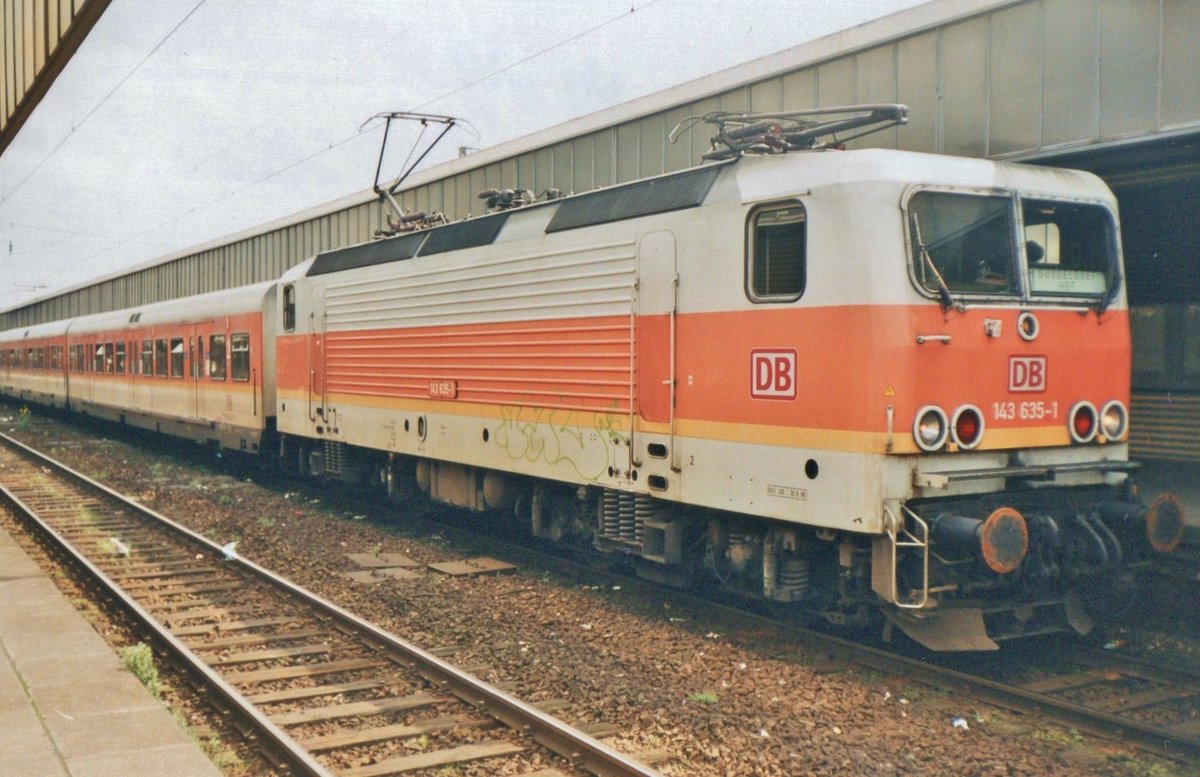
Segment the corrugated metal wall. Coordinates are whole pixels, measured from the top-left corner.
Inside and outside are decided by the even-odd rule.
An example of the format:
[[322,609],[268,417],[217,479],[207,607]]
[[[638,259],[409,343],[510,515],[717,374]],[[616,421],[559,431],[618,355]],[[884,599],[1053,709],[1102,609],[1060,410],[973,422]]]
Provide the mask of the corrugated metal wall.
[[[400,195],[405,208],[442,212],[454,220],[481,209],[476,193],[486,188],[558,189],[576,192],[693,166],[707,147],[707,127],[692,128],[673,146],[666,136],[683,117],[719,109],[765,111],[870,102],[903,102],[911,107],[910,125],[865,138],[860,144],[995,158],[1019,158],[1200,126],[1200,3],[1192,0],[1034,0],[975,4],[979,12],[911,30],[911,11],[879,22],[877,40],[852,51],[829,52],[820,40],[765,60],[766,69],[775,73],[714,94],[709,88],[722,74],[690,84],[691,99],[431,181]],[[18,326],[71,314],[113,309],[269,279],[318,251],[369,240],[382,221],[383,208],[379,202],[366,202],[6,312],[0,326]],[[947,9],[971,4],[968,0],[944,0]],[[602,126],[606,114],[597,114],[595,125]]]

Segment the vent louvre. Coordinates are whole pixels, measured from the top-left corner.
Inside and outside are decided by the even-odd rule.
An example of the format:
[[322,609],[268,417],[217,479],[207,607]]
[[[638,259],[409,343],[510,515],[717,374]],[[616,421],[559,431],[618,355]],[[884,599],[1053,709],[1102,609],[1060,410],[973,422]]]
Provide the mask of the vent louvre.
[[724,165],[698,168],[674,175],[657,178],[602,190],[570,198],[562,202],[545,231],[551,233],[698,206],[704,200]]
[[413,257],[428,233],[420,232],[326,252],[318,255],[306,273],[308,277],[408,259]]
[[509,213],[502,213],[454,223],[431,230],[428,239],[420,250],[421,257],[440,253],[491,244],[499,233],[507,219]]

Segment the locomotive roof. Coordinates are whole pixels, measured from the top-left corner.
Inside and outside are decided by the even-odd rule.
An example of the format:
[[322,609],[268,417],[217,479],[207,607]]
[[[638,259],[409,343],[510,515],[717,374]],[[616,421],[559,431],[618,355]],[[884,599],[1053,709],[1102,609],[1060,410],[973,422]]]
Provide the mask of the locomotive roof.
[[703,202],[727,163],[719,163],[617,185],[520,208],[500,211],[479,217],[372,242],[319,253],[303,273],[309,276],[324,274],[490,244],[495,241],[510,214],[537,208],[554,208],[544,232],[548,234],[698,206]]
[[1098,200],[1115,203],[1115,198],[1100,178],[1088,172],[1020,163],[883,149],[863,149],[850,151],[784,155],[790,161],[788,169],[790,187],[785,182],[782,188],[778,169],[771,165],[772,157],[744,157],[735,178],[743,202],[787,196],[785,189],[798,192],[826,186],[880,184],[885,188],[899,190],[920,185],[972,188],[1015,189],[1027,194],[1052,196],[1060,198]]
[[[494,243],[510,214],[543,208],[555,209],[543,231],[548,234],[688,208],[718,199],[754,202],[793,196],[822,187],[879,184],[882,190],[901,191],[910,186],[925,185],[1019,190],[1028,194],[1115,203],[1115,199],[1098,177],[1086,172],[1025,164],[885,149],[864,149],[844,151],[797,152],[779,155],[748,156],[569,196],[344,248],[324,252],[284,274],[284,280],[326,274]],[[714,185],[725,170],[730,170],[731,187]]]

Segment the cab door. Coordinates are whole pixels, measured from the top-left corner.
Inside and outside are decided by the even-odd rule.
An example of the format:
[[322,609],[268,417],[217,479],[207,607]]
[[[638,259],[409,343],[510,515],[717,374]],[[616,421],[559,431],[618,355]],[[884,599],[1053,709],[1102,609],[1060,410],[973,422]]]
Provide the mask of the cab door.
[[644,421],[667,425],[669,431],[671,458],[674,462],[676,367],[676,322],[678,277],[676,263],[676,242],[672,232],[664,230],[645,234],[640,240],[638,252],[638,272],[636,354],[638,414]]
[[309,333],[307,352],[308,357],[307,384],[309,421],[313,423],[320,423],[325,411],[324,343],[325,327],[325,306],[324,301],[325,293],[323,288],[317,286],[312,293],[312,307],[309,317]]

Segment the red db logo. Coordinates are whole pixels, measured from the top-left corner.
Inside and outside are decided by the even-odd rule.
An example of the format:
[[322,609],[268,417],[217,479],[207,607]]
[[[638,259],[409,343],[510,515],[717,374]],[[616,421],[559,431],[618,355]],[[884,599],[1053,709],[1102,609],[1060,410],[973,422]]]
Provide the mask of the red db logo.
[[760,349],[751,351],[751,396],[757,399],[795,399],[797,395],[797,354],[795,350],[773,350]]
[[1010,392],[1042,392],[1046,390],[1047,370],[1047,361],[1045,356],[1011,356],[1009,360],[1008,379],[1008,388]]

